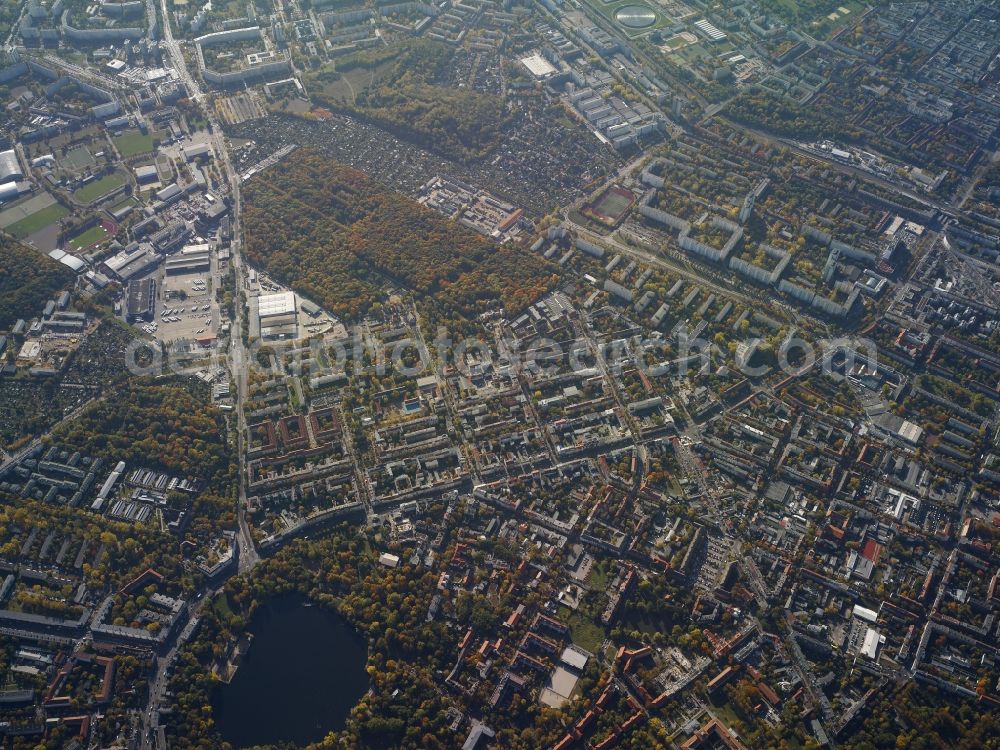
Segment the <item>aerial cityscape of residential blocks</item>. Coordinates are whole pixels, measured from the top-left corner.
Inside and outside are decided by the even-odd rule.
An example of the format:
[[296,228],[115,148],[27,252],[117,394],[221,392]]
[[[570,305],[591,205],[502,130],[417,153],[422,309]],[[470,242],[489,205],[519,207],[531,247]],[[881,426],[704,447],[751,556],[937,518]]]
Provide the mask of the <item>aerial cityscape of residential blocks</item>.
[[20,0],[0,12],[0,432],[0,749],[107,750],[286,748],[568,750],[995,748],[1000,729],[1000,9],[998,0],[881,1],[837,0],[125,0]]

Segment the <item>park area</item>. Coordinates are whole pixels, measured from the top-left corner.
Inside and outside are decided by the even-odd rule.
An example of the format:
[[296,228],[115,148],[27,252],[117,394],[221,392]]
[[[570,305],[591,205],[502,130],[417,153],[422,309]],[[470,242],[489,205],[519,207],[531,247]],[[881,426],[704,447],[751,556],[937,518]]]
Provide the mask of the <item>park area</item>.
[[395,57],[388,53],[383,53],[382,59],[372,51],[367,51],[346,56],[338,62],[335,70],[321,70],[314,75],[325,99],[329,101],[355,104],[358,94],[373,88],[390,74],[395,64]]
[[782,20],[809,32],[809,34],[818,38],[827,38],[861,16],[866,6],[858,0],[763,0],[760,5],[765,12],[772,13]]

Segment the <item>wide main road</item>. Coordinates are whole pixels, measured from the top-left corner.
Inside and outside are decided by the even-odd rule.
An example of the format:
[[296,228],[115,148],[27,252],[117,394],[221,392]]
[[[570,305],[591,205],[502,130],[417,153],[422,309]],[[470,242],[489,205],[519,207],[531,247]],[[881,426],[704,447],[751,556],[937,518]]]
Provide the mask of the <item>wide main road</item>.
[[188,90],[189,98],[201,105],[209,124],[210,139],[228,186],[230,201],[232,234],[231,261],[235,274],[236,289],[232,290],[234,295],[235,317],[229,352],[229,363],[232,377],[236,384],[237,446],[240,468],[238,522],[239,565],[241,571],[253,567],[259,559],[245,515],[246,501],[246,472],[244,440],[246,429],[243,407],[248,393],[247,372],[250,358],[242,334],[245,329],[245,312],[240,293],[244,278],[241,222],[242,214],[240,178],[234,167],[214,108],[205,95],[202,85],[190,72],[179,43],[174,37],[166,0],[160,0],[164,23],[163,28],[164,46],[181,81]]
[[[245,424],[243,409],[247,393],[247,368],[249,359],[243,337],[245,312],[239,295],[243,277],[240,179],[233,166],[223,133],[214,110],[201,85],[190,73],[180,46],[173,34],[166,0],[160,0],[163,22],[163,43],[172,65],[188,92],[189,98],[201,105],[209,124],[209,140],[221,168],[229,192],[232,231],[231,262],[235,272],[236,286],[234,290],[235,316],[229,352],[229,364],[233,379],[237,386],[237,449],[240,463],[239,484],[239,505],[237,512],[239,523],[238,546],[241,572],[254,566],[259,560],[244,513],[246,499],[245,488],[246,471],[244,438]],[[149,748],[153,716],[157,710],[166,681],[166,671],[184,638],[179,638],[167,655],[160,660],[154,682],[150,690],[148,706],[142,717],[142,748]]]

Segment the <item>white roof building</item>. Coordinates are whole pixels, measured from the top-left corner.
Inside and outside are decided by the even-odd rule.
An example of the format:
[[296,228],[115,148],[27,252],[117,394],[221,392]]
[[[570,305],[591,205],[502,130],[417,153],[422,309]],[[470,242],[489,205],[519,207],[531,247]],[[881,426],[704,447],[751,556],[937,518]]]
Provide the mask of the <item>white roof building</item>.
[[871,623],[875,623],[878,618],[878,613],[871,609],[855,604],[853,610],[853,615]]
[[878,654],[878,650],[885,641],[885,636],[881,635],[876,629],[868,628],[866,632],[863,644],[861,649],[861,653],[868,658],[875,660]]
[[903,424],[898,431],[898,435],[904,440],[914,445],[920,442],[924,430],[918,425],[907,420],[903,420]]
[[68,267],[72,270],[78,273],[86,268],[85,262],[77,256],[68,253],[58,260],[60,262]]
[[695,28],[702,32],[711,42],[718,42],[726,39],[727,35],[706,19],[702,19],[694,23]]
[[292,292],[282,292],[274,294],[260,296],[259,301],[259,316],[262,320],[269,317],[291,314],[295,312],[296,306],[295,294]]
[[0,152],[0,182],[4,182],[23,179],[24,175],[14,149],[11,149],[6,151]]
[[0,185],[0,202],[5,202],[14,199],[20,195],[20,190],[17,182],[11,181]]
[[521,63],[527,68],[530,73],[538,79],[543,79],[551,76],[558,72],[556,68],[545,58],[540,54],[535,54],[522,59]]
[[256,299],[257,305],[257,320],[260,336],[267,339],[294,339],[297,333],[296,295],[292,292],[282,292],[274,294],[262,295]]
[[584,669],[589,659],[588,656],[579,650],[568,646],[562,653],[560,659],[563,663],[579,671]]

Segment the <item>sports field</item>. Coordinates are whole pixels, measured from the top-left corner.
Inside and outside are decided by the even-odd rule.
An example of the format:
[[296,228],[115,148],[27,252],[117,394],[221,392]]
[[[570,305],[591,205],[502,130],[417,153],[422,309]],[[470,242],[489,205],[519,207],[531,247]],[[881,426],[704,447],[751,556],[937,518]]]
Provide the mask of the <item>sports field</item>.
[[19,239],[27,237],[57,221],[67,214],[68,210],[61,205],[48,193],[40,193],[0,212],[0,227]]
[[121,172],[114,172],[105,176],[86,185],[74,192],[74,198],[83,203],[90,203],[126,183],[126,177]]
[[69,151],[61,161],[63,166],[68,169],[76,171],[81,170],[94,165],[95,161],[90,151],[85,147],[79,147]]
[[113,212],[124,208],[127,206],[135,206],[139,205],[134,197],[130,196],[112,206],[110,210]]
[[115,144],[122,157],[127,158],[153,151],[153,136],[150,134],[145,135],[138,131],[130,131],[120,136],[113,138]]
[[614,225],[623,219],[636,200],[636,196],[630,190],[617,186],[611,186],[589,205],[584,208],[584,213],[608,225]]
[[70,244],[79,249],[84,250],[101,241],[107,237],[108,233],[101,224],[98,224],[83,232],[70,240]]
[[[658,3],[654,5],[646,5],[640,0],[583,0],[586,8],[605,18],[621,33],[630,38],[644,35],[656,29],[662,29],[678,23],[664,12],[663,7]],[[654,17],[647,23],[643,23],[642,27],[630,27],[622,22],[616,17],[616,13],[625,7],[639,5]]]
[[5,228],[10,234],[19,239],[24,239],[54,223],[68,214],[68,210],[59,204],[55,203]]

